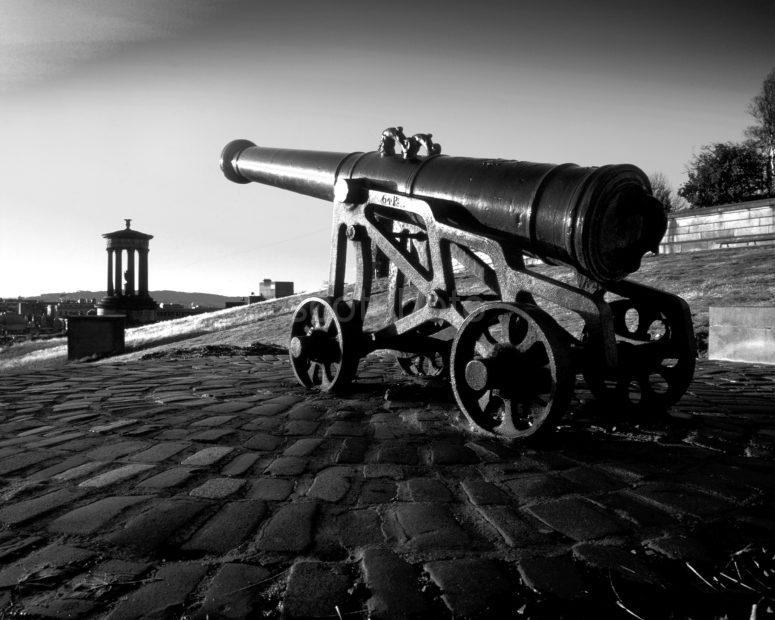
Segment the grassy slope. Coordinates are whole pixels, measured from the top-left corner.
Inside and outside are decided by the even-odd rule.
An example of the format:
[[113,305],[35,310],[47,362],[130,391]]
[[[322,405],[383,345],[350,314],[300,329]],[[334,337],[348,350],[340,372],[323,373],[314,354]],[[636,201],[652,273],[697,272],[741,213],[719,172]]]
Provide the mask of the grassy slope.
[[[709,306],[762,305],[775,305],[775,248],[743,248],[737,249],[658,256],[645,259],[641,268],[631,279],[683,296],[690,305],[701,344],[707,335]],[[293,309],[307,294],[293,297],[224,310],[127,330],[126,342],[130,352],[110,361],[135,359],[150,352],[158,352],[170,348],[190,348],[216,344],[247,346],[257,341],[286,346],[289,318]],[[16,345],[0,352],[0,371],[15,368],[32,368],[64,363],[66,356],[66,339]],[[567,280],[570,270],[556,267],[538,267],[540,271]],[[377,308],[384,306],[384,295],[376,294],[373,305]]]

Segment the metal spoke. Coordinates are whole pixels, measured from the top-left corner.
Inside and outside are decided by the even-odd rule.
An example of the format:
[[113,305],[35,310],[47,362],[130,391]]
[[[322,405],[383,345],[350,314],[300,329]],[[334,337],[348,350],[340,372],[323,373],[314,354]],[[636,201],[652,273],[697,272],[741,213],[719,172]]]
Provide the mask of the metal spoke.
[[299,383],[308,388],[318,388],[326,392],[343,387],[351,381],[357,369],[358,354],[357,345],[351,342],[348,334],[352,331],[343,332],[339,317],[344,315],[343,304],[339,303],[336,307],[325,299],[312,297],[303,301],[296,310],[291,328],[290,360],[293,371]]
[[[451,374],[455,396],[463,412],[472,423],[486,431],[508,438],[532,437],[549,420],[563,412],[572,391],[573,374],[570,359],[560,347],[558,339],[551,331],[557,328],[536,308],[501,302],[486,302],[467,317],[454,341]],[[466,369],[469,362],[476,359],[485,364],[486,374],[480,375],[487,386],[482,393],[470,385]]]

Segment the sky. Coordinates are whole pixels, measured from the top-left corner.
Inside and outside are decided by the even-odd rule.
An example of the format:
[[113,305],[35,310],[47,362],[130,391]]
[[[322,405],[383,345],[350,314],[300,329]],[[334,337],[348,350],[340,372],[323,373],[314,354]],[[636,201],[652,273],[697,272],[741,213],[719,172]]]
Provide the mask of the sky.
[[230,140],[243,137],[263,146],[349,152],[375,149],[382,129],[401,124],[407,133],[431,132],[446,154],[589,165],[632,162],[648,173],[662,172],[676,189],[686,180],[685,166],[704,144],[740,140],[751,120],[746,107],[775,63],[775,4],[772,0],[706,1],[536,0],[329,2],[290,0],[268,3],[227,0],[0,0],[0,297],[32,296],[47,292],[106,289],[105,234],[124,227],[124,218],[132,218],[132,227],[150,235],[149,288],[245,296],[264,278],[295,281],[297,290],[316,290],[327,279],[331,204],[258,184],[238,185],[227,181],[217,167],[221,149]]

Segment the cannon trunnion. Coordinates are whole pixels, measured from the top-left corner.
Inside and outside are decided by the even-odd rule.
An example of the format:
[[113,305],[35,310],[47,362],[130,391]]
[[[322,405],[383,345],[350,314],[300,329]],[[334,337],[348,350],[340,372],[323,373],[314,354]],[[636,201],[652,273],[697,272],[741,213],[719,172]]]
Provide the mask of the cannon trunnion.
[[[349,385],[363,356],[377,349],[393,349],[403,371],[416,376],[448,375],[459,409],[478,430],[507,439],[528,438],[546,431],[566,412],[579,372],[595,396],[608,405],[664,410],[682,397],[693,375],[696,352],[689,306],[679,297],[622,279],[639,268],[643,254],[656,250],[667,225],[665,215],[642,171],[630,165],[587,167],[444,156],[427,133],[407,138],[399,127],[384,131],[378,152],[342,153],[263,148],[241,139],[226,145],[220,163],[226,178],[239,183],[260,182],[334,202],[328,296],[303,300],[293,316],[289,350],[294,375],[303,386],[333,391]],[[551,278],[525,266],[525,254],[574,268],[577,276],[575,285]],[[373,304],[374,259],[389,260],[386,303]],[[345,266],[349,252],[355,254],[356,278],[352,295],[345,300]],[[553,315],[561,307],[581,325],[574,331]]]

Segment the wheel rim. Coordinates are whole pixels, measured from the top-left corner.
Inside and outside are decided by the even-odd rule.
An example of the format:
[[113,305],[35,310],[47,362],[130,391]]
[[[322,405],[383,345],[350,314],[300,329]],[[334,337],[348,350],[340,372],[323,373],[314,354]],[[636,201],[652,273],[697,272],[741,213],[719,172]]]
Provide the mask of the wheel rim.
[[583,375],[589,389],[597,399],[617,407],[623,406],[658,412],[664,411],[677,402],[690,386],[696,363],[693,353],[676,341],[675,332],[668,316],[657,310],[637,305],[628,300],[618,300],[610,303],[614,316],[614,324],[617,337],[627,339],[617,342],[618,367],[614,375],[605,377],[600,366],[593,362],[587,364],[583,371]]
[[567,351],[560,346],[555,327],[547,322],[540,309],[500,302],[483,304],[468,316],[457,333],[452,349],[451,376],[454,394],[461,410],[472,424],[485,431],[506,438],[527,438],[550,426],[549,422],[565,412],[573,386],[573,376]]
[[430,354],[396,354],[396,361],[398,365],[404,373],[410,376],[428,378],[442,376],[448,371],[448,357],[440,352],[435,352]]
[[341,308],[335,308],[329,301],[318,298],[308,298],[301,303],[294,314],[290,333],[289,352],[293,372],[299,383],[306,387],[329,391],[343,387],[352,380],[358,359],[353,348],[349,332],[344,328],[342,319],[343,313]]

